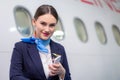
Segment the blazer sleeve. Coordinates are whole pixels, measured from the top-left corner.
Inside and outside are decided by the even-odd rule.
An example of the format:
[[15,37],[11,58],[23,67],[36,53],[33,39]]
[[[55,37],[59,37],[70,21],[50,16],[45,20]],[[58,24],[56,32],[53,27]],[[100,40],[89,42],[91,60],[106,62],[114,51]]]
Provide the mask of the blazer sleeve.
[[22,66],[23,63],[22,58],[22,46],[20,44],[16,43],[14,48],[13,51],[11,58],[10,71],[10,80],[31,80],[25,77],[24,76],[22,70],[23,69]]

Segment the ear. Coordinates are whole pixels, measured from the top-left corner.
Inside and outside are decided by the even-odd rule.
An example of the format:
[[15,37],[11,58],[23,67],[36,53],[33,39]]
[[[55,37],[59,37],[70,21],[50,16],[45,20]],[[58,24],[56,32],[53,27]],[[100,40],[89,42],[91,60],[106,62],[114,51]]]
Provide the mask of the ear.
[[35,26],[35,19],[32,19],[32,25]]
[[34,19],[32,19],[32,24],[34,28],[33,34],[35,37],[36,32],[35,28],[36,30],[35,25],[36,20]]

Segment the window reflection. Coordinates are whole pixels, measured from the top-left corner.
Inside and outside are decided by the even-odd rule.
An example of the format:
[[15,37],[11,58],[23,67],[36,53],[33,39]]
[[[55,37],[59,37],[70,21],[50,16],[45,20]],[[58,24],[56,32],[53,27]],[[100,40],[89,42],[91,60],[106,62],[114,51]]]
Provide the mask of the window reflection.
[[113,34],[117,44],[120,46],[120,31],[116,25],[113,25],[112,28]]
[[52,37],[54,39],[58,41],[59,41],[63,40],[65,35],[64,32],[63,26],[61,20],[62,19],[59,19],[55,29],[55,31]]
[[26,9],[23,7],[18,6],[18,7],[15,8],[14,12],[15,20],[17,27],[18,32],[23,36],[28,37],[29,35],[30,37],[33,31],[33,29],[31,21],[31,16],[27,9]]
[[74,21],[75,26],[77,34],[79,38],[82,42],[87,42],[88,38],[88,37],[85,26],[83,22],[83,21],[78,18],[75,18]]
[[103,27],[101,23],[97,22],[96,21],[95,26],[96,31],[99,41],[103,44],[105,44],[107,41],[106,35]]

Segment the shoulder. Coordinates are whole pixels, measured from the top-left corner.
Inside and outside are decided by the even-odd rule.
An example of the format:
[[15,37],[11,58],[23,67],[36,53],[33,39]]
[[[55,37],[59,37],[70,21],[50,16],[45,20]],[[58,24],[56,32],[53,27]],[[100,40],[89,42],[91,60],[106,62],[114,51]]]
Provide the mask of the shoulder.
[[26,46],[31,44],[32,43],[28,43],[21,41],[19,41],[15,43],[15,47],[24,47],[22,48],[26,47]]
[[15,46],[23,46],[27,43],[25,43],[21,41],[17,42],[16,41]]

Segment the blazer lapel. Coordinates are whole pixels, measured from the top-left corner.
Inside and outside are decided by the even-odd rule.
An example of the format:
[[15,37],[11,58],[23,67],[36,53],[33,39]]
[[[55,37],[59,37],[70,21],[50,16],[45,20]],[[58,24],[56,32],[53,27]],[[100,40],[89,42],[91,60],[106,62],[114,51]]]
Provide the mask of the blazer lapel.
[[61,53],[59,49],[56,45],[54,41],[51,40],[50,44],[51,54],[53,59],[55,56],[53,53],[61,55]]
[[29,48],[28,50],[33,62],[34,62],[35,68],[36,66],[37,72],[38,70],[42,78],[45,78],[42,80],[46,80],[45,73],[44,75],[44,70],[42,64],[40,56],[35,44],[31,44],[30,43]]
[[58,49],[55,45],[53,41],[51,39],[50,45],[51,53],[57,53],[55,52],[59,50]]

